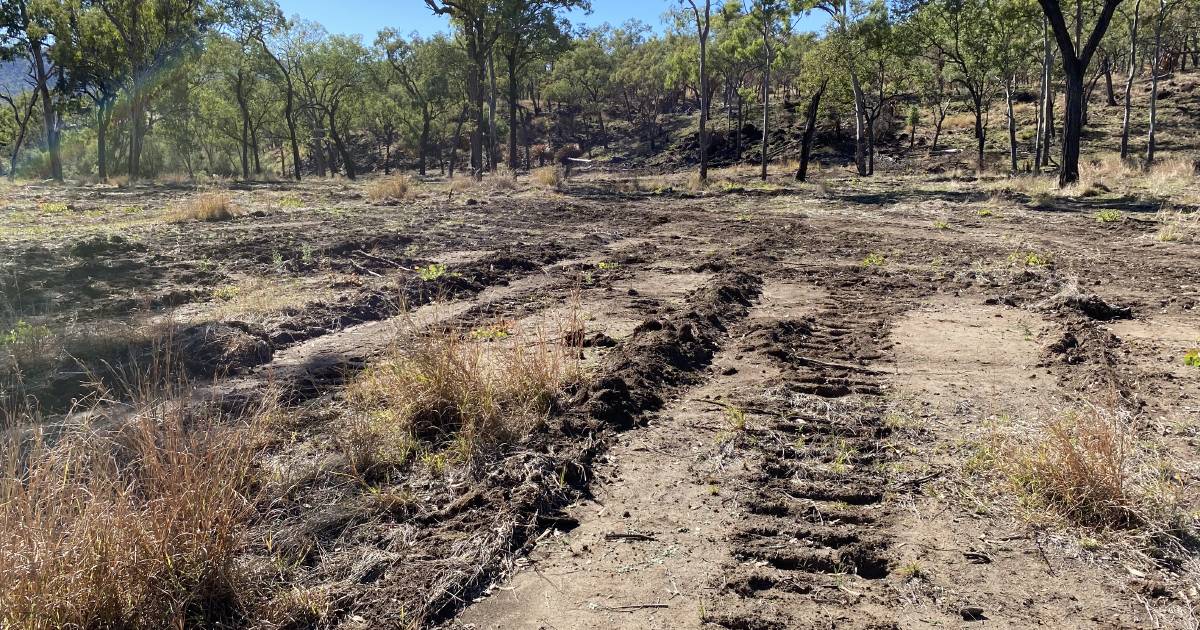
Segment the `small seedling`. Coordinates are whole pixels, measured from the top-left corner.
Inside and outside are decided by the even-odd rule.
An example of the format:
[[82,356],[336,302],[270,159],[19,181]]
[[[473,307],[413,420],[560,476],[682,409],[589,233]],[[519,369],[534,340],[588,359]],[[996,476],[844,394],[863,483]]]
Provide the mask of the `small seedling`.
[[508,338],[511,334],[508,324],[503,322],[475,329],[470,333],[470,337],[474,340],[481,341],[498,341]]
[[738,432],[744,432],[747,427],[747,416],[745,411],[735,406],[729,406],[725,408],[725,415],[732,429]]
[[977,216],[984,218],[994,216],[994,211],[990,209],[981,209],[977,211]]
[[1050,255],[1031,251],[1027,252],[1013,251],[1009,256],[1010,263],[1014,263],[1021,264],[1027,267],[1040,267],[1049,265],[1052,261]]
[[949,222],[942,220],[935,220],[933,223],[933,227],[936,229],[943,230],[949,229]]
[[49,328],[43,325],[32,325],[22,320],[17,322],[16,326],[3,335],[0,335],[0,346],[33,345],[37,344],[49,338],[52,334]]
[[45,213],[52,214],[62,214],[69,211],[69,206],[64,203],[41,203],[39,206],[39,210]]
[[597,267],[602,270],[614,270],[619,268],[620,264],[616,262],[602,261],[598,263]]
[[1119,211],[1108,209],[1110,210],[1104,210],[1096,213],[1095,218],[1097,222],[1104,223],[1112,223],[1121,221],[1122,217],[1121,213]]
[[735,216],[736,220],[743,222],[750,222],[753,218],[751,214],[747,213],[740,213]]
[[918,562],[913,562],[906,564],[899,569],[898,573],[905,581],[909,581],[922,578],[926,575],[923,568]]
[[1184,364],[1187,366],[1200,368],[1200,349],[1193,349],[1184,354]]
[[212,297],[216,300],[226,302],[233,300],[240,294],[240,289],[238,286],[230,285],[214,288],[212,291]]
[[867,267],[883,267],[886,263],[886,258],[882,255],[878,253],[870,253],[861,262],[862,266]]
[[1091,537],[1084,537],[1080,539],[1080,545],[1084,550],[1095,551],[1101,548],[1101,543],[1098,539]]
[[425,267],[421,267],[417,269],[419,277],[424,281],[433,281],[445,276],[447,272],[447,268],[445,264],[437,263],[432,263]]
[[279,204],[281,208],[298,208],[302,206],[303,202],[301,198],[294,196],[288,196],[280,199]]
[[272,263],[274,267],[278,268],[282,268],[284,264],[285,260],[283,255],[280,250],[275,250],[272,254]]
[[311,244],[305,243],[301,247],[301,259],[303,263],[308,264],[313,263],[315,249]]

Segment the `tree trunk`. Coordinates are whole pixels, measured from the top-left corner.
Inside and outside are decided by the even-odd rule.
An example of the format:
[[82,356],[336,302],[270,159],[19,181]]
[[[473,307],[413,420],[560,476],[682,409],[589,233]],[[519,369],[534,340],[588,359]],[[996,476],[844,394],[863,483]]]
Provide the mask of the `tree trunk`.
[[515,51],[510,51],[507,56],[508,74],[509,135],[509,167],[515,171],[520,167],[519,160],[517,135],[518,107],[518,89]]
[[57,109],[54,105],[49,92],[49,77],[46,68],[41,40],[31,39],[30,44],[30,52],[33,57],[33,64],[35,71],[36,89],[41,101],[46,141],[50,159],[51,176],[55,181],[63,182],[63,175],[60,141],[61,137],[60,122]]
[[1166,19],[1167,7],[1167,0],[1159,0],[1159,14],[1155,24],[1155,43],[1151,66],[1151,90],[1149,108],[1149,123],[1147,137],[1147,144],[1145,165],[1147,169],[1151,167],[1155,161],[1156,143],[1157,108],[1158,86],[1161,63],[1162,33]]
[[494,55],[489,53],[488,62],[488,71],[490,83],[489,102],[489,124],[488,131],[489,145],[488,149],[489,161],[489,171],[496,172],[498,165],[498,133],[496,125],[497,84],[494,63]]
[[341,157],[347,177],[351,180],[356,180],[356,166],[351,155],[347,149],[338,131],[336,121],[336,110],[329,112],[330,126],[330,134]]
[[426,176],[427,166],[427,157],[432,116],[429,110],[428,105],[424,105],[422,111],[422,129],[419,141],[418,166],[419,175]]
[[108,96],[103,96],[99,99],[97,111],[97,157],[98,175],[101,182],[107,182],[109,176],[107,158],[107,135],[111,117],[112,101]]
[[1066,104],[1062,132],[1062,157],[1059,181],[1061,187],[1078,181],[1079,173],[1080,142],[1082,134],[1084,86],[1083,68],[1076,64],[1069,64],[1064,70],[1066,94]]
[[458,118],[450,150],[449,163],[449,169],[448,178],[453,178],[456,164],[457,152],[457,148],[461,141],[461,133],[464,123],[470,112],[470,105],[468,102],[464,107]]
[[855,112],[855,159],[857,171],[860,176],[867,176],[867,166],[865,156],[865,99],[856,70],[851,68],[851,85],[854,98]]
[[1103,67],[1106,89],[1107,106],[1115,106],[1118,104],[1115,97],[1112,73],[1112,64],[1109,57],[1106,55],[1104,59],[1104,65]]
[[806,125],[803,133],[801,149],[800,163],[796,175],[796,180],[802,182],[807,181],[807,174],[813,140],[815,136],[817,117],[819,104],[828,84],[828,79],[825,79],[811,97],[806,113]]
[[1137,35],[1140,23],[1140,7],[1142,0],[1136,0],[1134,8],[1134,16],[1130,26],[1131,41],[1129,54],[1127,75],[1123,95],[1123,112],[1120,154],[1121,160],[1127,160],[1129,153],[1129,144],[1131,113],[1131,95],[1137,68]]
[[763,104],[761,160],[760,180],[767,181],[768,171],[769,131],[770,81],[770,60],[771,56],[770,47],[767,42],[767,38],[764,34],[764,49],[766,53],[763,74]]
[[975,135],[977,146],[977,173],[982,173],[985,166],[985,152],[986,130],[983,123],[984,112],[981,94],[972,94],[972,102],[974,107],[975,121]]
[[1010,76],[1006,77],[1005,90],[1007,109],[1008,134],[1011,172],[1016,173],[1018,170],[1018,156],[1016,132],[1016,122],[1014,112],[1013,97],[1015,77]]

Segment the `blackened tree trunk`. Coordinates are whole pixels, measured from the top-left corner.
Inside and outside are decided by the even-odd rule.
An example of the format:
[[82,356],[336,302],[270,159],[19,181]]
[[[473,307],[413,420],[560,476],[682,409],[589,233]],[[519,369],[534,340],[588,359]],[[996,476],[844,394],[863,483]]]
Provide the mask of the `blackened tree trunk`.
[[508,160],[510,168],[515,171],[519,168],[518,127],[518,108],[519,86],[517,80],[517,63],[515,46],[506,56],[508,71],[509,140]]
[[800,163],[796,175],[796,180],[802,182],[807,181],[807,174],[813,141],[815,137],[817,118],[820,102],[828,84],[828,79],[825,79],[811,97],[806,112],[806,124],[803,134],[801,148]]
[[342,139],[337,127],[336,114],[336,110],[329,112],[330,128],[330,134],[336,148],[342,160],[347,177],[351,180],[356,180],[356,166],[351,155],[347,149]]

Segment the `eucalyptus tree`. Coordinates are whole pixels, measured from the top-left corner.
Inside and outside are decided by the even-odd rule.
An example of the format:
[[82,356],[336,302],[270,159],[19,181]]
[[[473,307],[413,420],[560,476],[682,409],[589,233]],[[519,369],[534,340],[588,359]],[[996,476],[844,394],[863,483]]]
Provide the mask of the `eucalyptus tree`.
[[[554,63],[549,87],[551,95],[579,106],[584,112],[595,114],[601,142],[608,143],[604,117],[604,104],[608,98],[619,59],[613,47],[615,33],[611,28],[605,26],[586,31],[577,38],[573,46]],[[631,82],[641,69],[633,66],[628,66],[624,69]]]
[[1153,164],[1156,158],[1157,137],[1159,81],[1162,73],[1163,37],[1169,15],[1184,3],[1184,0],[1158,0],[1156,12],[1154,18],[1154,46],[1151,62],[1149,116],[1145,162],[1147,169]]
[[484,109],[486,74],[489,60],[495,43],[502,34],[501,23],[503,16],[504,2],[495,0],[425,0],[425,5],[437,14],[450,17],[464,45],[471,67],[467,83],[469,117],[474,125],[471,131],[471,165],[474,178],[481,179],[483,172],[483,131],[485,127]]
[[426,175],[431,136],[435,121],[446,113],[455,103],[451,69],[462,66],[461,52],[442,34],[425,39],[415,35],[406,40],[393,29],[385,29],[379,33],[376,43],[383,51],[388,64],[402,90],[407,96],[408,104],[420,114],[419,130],[417,134],[418,168],[420,175]]
[[1123,110],[1120,149],[1120,158],[1125,161],[1129,155],[1129,143],[1132,103],[1131,100],[1133,83],[1140,70],[1140,65],[1138,56],[1139,44],[1138,35],[1141,22],[1141,12],[1142,0],[1135,0],[1131,13],[1126,11],[1122,11],[1127,27],[1127,34],[1129,41],[1129,48],[1127,61],[1126,78],[1123,93]]
[[1062,133],[1062,158],[1060,166],[1059,185],[1066,186],[1079,180],[1079,162],[1083,120],[1084,76],[1094,54],[1108,29],[1115,11],[1123,0],[1104,0],[1087,39],[1083,40],[1083,22],[1081,8],[1077,14],[1074,40],[1064,16],[1060,0],[1038,0],[1059,48],[1062,60],[1065,83],[1066,102]]
[[790,19],[793,13],[794,3],[788,0],[750,0],[750,4],[746,11],[746,23],[757,32],[758,38],[762,79],[761,86],[762,110],[762,137],[760,159],[760,179],[765,181],[767,176],[769,157],[771,66],[775,62],[777,50],[781,39],[790,29]]
[[12,57],[15,50],[30,60],[32,86],[41,106],[45,140],[50,159],[50,176],[61,183],[63,177],[61,154],[62,113],[59,100],[51,95],[52,87],[59,69],[50,56],[54,40],[55,22],[62,23],[63,3],[49,2],[37,2],[33,0],[8,0],[0,4],[0,27],[3,31],[2,46],[10,51],[6,56]]
[[868,175],[868,167],[866,155],[867,131],[866,126],[866,103],[859,72],[859,52],[855,32],[860,23],[878,10],[878,2],[860,2],[856,0],[818,0],[813,6],[829,15],[830,19],[829,31],[827,37],[831,38],[837,46],[850,79],[855,112],[855,159],[857,172],[861,176]]
[[292,176],[297,182],[302,180],[302,163],[298,130],[297,111],[299,98],[296,85],[297,62],[296,55],[296,30],[294,25],[280,14],[269,17],[264,26],[255,33],[257,42],[263,53],[276,69],[271,75],[272,80],[282,81],[282,91],[284,96],[283,115],[287,130],[289,144],[292,157]]
[[51,53],[54,63],[63,70],[57,89],[68,94],[84,94],[92,103],[95,113],[97,176],[102,181],[107,181],[109,176],[108,156],[109,152],[108,139],[115,106],[123,86],[123,78],[129,75],[126,56],[122,52],[119,36],[111,24],[99,9],[82,5],[78,2],[64,2],[61,20],[54,30],[55,43]]
[[700,156],[699,177],[702,182],[707,181],[708,175],[708,138],[707,127],[709,112],[709,102],[711,93],[708,84],[708,42],[712,27],[712,0],[682,0],[678,0],[680,4],[690,8],[695,24],[699,52],[698,67],[698,81],[700,104],[699,137],[699,148]]
[[[562,12],[569,9],[591,11],[591,0],[501,0],[503,6],[499,28],[500,35],[495,46],[506,63],[507,77],[509,167],[518,169],[518,122],[520,78],[532,63],[553,59],[571,47],[571,24],[563,17]],[[600,108],[601,127],[603,136],[602,103],[597,103]]]
[[974,118],[974,133],[977,151],[977,166],[981,171],[985,165],[985,148],[987,132],[987,120],[1002,70],[999,64],[1004,34],[999,30],[1000,18],[995,0],[934,0],[921,6],[914,16],[912,22],[914,30],[948,65],[952,71],[951,80],[963,88]]

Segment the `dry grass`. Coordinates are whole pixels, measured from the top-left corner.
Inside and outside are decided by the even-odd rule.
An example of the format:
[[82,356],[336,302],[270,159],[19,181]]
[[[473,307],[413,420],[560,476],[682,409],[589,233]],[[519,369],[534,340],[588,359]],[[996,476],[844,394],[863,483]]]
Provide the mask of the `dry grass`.
[[472,340],[470,334],[452,330],[436,330],[421,334],[410,346],[393,350],[389,357],[364,371],[347,387],[346,397],[356,417],[342,443],[353,470],[359,477],[368,476],[379,466],[400,466],[423,449],[449,447],[457,462],[469,464],[475,456],[494,446],[517,442],[546,417],[562,390],[579,377],[578,366],[571,356],[572,348],[545,339],[540,335],[517,335],[494,341]]
[[1025,516],[1036,521],[1058,519],[1074,525],[1102,530],[1122,530],[1158,540],[1174,539],[1187,527],[1184,488],[1171,472],[1174,467],[1159,454],[1140,441],[1129,413],[1113,408],[1090,407],[1064,412],[1049,420],[1030,427],[1010,427],[993,435],[987,448],[981,451],[988,467],[998,472],[1002,481],[1000,493],[1012,495],[1024,509]]
[[169,217],[171,222],[201,221],[209,222],[228,220],[237,217],[237,210],[230,195],[222,192],[213,192],[197,195],[175,210]]
[[254,453],[244,429],[221,428],[214,413],[188,411],[166,397],[140,401],[105,422],[116,429],[74,428],[52,440],[43,433],[5,439],[0,465],[0,628],[19,629],[207,626],[236,612],[241,580],[235,561],[250,510],[254,479]]
[[191,317],[184,317],[188,321],[237,320],[260,322],[277,315],[297,313],[311,303],[333,300],[335,293],[330,287],[341,277],[324,274],[297,280],[274,277],[248,277],[235,284],[213,288],[211,304]]
[[397,173],[392,175],[378,178],[368,183],[365,189],[365,194],[371,202],[400,201],[407,199],[413,192],[414,187],[411,179],[405,175]]
[[563,172],[559,167],[551,166],[547,166],[531,170],[531,178],[535,183],[544,188],[556,190],[560,189],[564,180],[564,176]]

